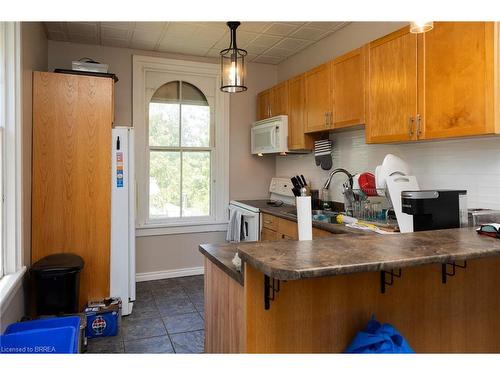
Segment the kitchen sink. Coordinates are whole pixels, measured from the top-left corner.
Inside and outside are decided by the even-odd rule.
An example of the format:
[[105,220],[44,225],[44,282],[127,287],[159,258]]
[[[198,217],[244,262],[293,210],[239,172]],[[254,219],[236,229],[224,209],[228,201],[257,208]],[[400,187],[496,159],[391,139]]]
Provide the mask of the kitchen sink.
[[[312,214],[313,218],[322,215],[326,216],[328,220],[317,220],[320,221],[327,221],[331,222],[339,213],[335,211],[323,210],[312,210]],[[294,216],[297,216],[297,212],[296,209],[294,209],[287,212],[287,213]]]

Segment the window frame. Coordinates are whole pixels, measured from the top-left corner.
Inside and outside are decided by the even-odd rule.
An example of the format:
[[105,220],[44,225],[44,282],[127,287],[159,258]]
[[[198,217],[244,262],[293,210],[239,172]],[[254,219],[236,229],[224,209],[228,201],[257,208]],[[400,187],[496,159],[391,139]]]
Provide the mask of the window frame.
[[[220,76],[220,68],[218,64],[133,55],[133,124],[135,131],[137,149],[136,156],[137,215],[136,222],[137,236],[209,232],[227,230],[228,215],[227,210],[229,202],[229,97],[219,90]],[[207,95],[203,93],[209,101],[211,116],[211,141],[210,145],[211,157],[211,216],[157,219],[149,219],[149,140],[148,115],[149,97],[146,86],[146,75],[150,73],[166,73],[170,75],[179,76],[176,80],[194,84],[181,77],[188,75],[196,76],[208,79],[213,87],[213,104]],[[195,152],[203,149],[195,147]]]
[[3,144],[2,193],[2,233],[2,239],[3,275],[0,279],[0,312],[8,302],[13,293],[21,284],[21,280],[26,268],[23,264],[22,240],[21,235],[22,189],[21,168],[22,162],[21,143],[22,139],[21,128],[21,27],[20,22],[0,22],[0,42],[3,53],[0,54],[0,127],[2,127]]

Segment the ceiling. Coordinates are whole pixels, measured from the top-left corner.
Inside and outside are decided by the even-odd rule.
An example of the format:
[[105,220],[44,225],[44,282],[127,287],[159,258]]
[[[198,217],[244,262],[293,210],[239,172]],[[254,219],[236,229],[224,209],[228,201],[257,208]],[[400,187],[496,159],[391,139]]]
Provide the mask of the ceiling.
[[[224,22],[44,22],[48,39],[58,41],[64,41],[117,47],[121,47],[208,57],[218,57],[220,50],[229,47],[229,29]],[[277,64],[304,49],[308,46],[328,36],[348,24],[348,22],[242,22],[237,33],[237,39],[238,47],[246,49],[248,53],[247,61],[271,64]]]

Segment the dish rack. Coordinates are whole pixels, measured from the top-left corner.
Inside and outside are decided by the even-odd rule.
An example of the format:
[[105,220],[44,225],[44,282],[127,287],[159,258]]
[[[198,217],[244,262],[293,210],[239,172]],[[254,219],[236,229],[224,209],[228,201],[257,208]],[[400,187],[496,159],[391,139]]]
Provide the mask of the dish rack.
[[386,189],[353,189],[345,185],[343,186],[344,204],[346,213],[351,216],[361,220],[387,224],[391,222],[389,218],[388,211],[392,209],[391,201],[388,196],[388,193]]

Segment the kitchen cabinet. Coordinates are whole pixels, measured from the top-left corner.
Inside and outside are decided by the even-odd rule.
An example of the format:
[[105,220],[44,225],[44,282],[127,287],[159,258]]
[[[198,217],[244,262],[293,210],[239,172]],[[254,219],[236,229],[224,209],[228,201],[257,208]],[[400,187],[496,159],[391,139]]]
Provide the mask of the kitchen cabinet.
[[365,96],[364,89],[365,81],[364,77],[365,73],[365,47],[354,50],[333,60],[332,65],[332,73],[333,115],[333,120],[331,127],[335,129],[356,125],[364,124],[365,112]]
[[[261,241],[291,240],[298,240],[298,233],[297,222],[277,217],[276,216],[264,213],[263,216],[263,223],[261,233]],[[313,227],[313,239],[322,237],[333,236],[331,232]]]
[[313,140],[312,136],[304,132],[305,120],[305,75],[301,75],[293,78],[288,81],[288,148],[291,150],[311,150],[313,147]]
[[495,98],[498,91],[497,77],[498,73],[495,63],[495,51],[498,47],[498,39],[493,22],[434,22],[434,29],[424,34],[415,35],[409,33],[409,28],[402,29],[369,44],[367,60],[367,114],[366,139],[368,143],[379,143],[433,139],[493,134],[499,132],[500,128],[495,114],[496,108]]
[[257,96],[257,120],[261,120],[272,117],[280,115],[288,115],[288,81],[285,81],[271,88],[261,92]]
[[328,62],[305,73],[306,116],[305,132],[325,131],[331,129],[332,117],[332,94],[331,63]]
[[476,135],[490,134],[495,132],[494,111],[495,86],[494,82],[495,68],[495,35],[493,22],[435,22],[433,30],[422,35],[423,39],[421,51],[422,71],[421,76],[422,80],[419,110],[420,122],[416,127],[417,139],[429,139]]
[[417,35],[409,32],[409,26],[372,42],[368,46],[367,57],[368,61],[367,94],[367,112],[366,139],[368,143],[380,143],[411,140],[415,138],[414,125],[417,112]]
[[271,117],[270,114],[270,96],[271,90],[269,89],[258,93],[257,98],[257,120],[262,120]]

